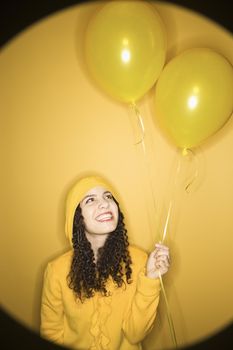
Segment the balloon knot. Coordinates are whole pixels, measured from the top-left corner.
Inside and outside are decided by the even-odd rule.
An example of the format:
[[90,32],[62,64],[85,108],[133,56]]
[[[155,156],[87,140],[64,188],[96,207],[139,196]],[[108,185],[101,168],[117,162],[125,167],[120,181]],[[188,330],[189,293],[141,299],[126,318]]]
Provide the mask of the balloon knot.
[[188,150],[188,148],[184,148],[183,150],[182,148],[182,155],[185,156],[189,153]]

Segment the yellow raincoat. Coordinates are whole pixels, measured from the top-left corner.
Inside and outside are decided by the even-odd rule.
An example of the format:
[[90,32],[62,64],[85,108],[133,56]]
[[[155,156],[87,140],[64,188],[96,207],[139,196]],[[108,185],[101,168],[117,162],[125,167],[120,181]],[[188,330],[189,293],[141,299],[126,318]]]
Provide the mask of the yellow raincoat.
[[[134,246],[130,246],[129,250],[132,261],[132,284],[125,283],[121,288],[117,287],[110,278],[106,286],[108,291],[110,291],[110,296],[104,296],[97,292],[93,297],[82,302],[76,298],[72,290],[67,286],[67,276],[70,269],[73,253],[72,249],[49,263],[45,271],[42,298],[41,311],[41,335],[47,339],[72,349],[85,350],[137,350],[141,349],[141,342],[153,327],[159,300],[160,284],[159,279],[151,279],[145,276],[145,267],[147,259],[147,254],[140,249]],[[114,193],[109,185],[96,177],[92,177],[84,180],[80,188],[80,182],[72,190],[69,194],[66,205],[66,234],[71,242],[72,236],[72,223],[75,210],[83,195],[92,187],[103,185]]]

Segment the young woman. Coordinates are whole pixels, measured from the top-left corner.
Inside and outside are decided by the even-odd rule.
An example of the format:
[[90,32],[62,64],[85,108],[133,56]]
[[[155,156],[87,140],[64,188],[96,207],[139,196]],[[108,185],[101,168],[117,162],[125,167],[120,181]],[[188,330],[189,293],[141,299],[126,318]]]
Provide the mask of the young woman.
[[124,218],[111,185],[101,178],[94,175],[80,179],[68,194],[66,205],[66,219],[65,228],[66,234],[72,246],[71,250],[49,263],[45,272],[42,297],[41,316],[41,335],[47,339],[72,349],[85,350],[141,350],[141,342],[151,330],[153,326],[159,301],[160,287],[159,273],[163,276],[169,269],[169,249],[161,244],[156,244],[155,250],[148,255],[142,250],[128,243],[127,231],[124,224]]

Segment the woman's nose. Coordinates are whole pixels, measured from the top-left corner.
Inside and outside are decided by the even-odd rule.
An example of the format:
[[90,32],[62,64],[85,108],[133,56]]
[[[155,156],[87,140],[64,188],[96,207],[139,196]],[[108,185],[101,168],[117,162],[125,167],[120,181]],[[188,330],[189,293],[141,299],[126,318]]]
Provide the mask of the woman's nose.
[[109,205],[108,201],[105,199],[100,199],[99,206],[101,208],[107,208]]

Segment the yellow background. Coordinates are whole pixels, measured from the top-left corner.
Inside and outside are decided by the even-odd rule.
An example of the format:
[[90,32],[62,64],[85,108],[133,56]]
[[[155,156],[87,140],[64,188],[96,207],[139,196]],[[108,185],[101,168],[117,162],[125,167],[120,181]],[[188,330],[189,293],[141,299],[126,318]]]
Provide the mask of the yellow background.
[[[64,202],[68,189],[79,174],[91,171],[97,172],[109,178],[118,190],[125,216],[131,242],[148,251],[153,248],[153,244],[161,238],[170,200],[174,207],[170,219],[165,243],[170,246],[172,266],[164,282],[179,345],[186,345],[216,333],[231,320],[233,307],[232,265],[233,203],[233,124],[232,119],[214,136],[209,139],[197,151],[193,160],[187,161],[182,158],[182,170],[178,178],[178,188],[174,184],[178,156],[175,147],[166,140],[152,119],[153,111],[153,89],[138,104],[145,123],[144,154],[142,144],[134,145],[141,138],[135,117],[127,105],[116,102],[99,89],[88,76],[82,50],[84,32],[88,21],[99,4],[95,2],[87,5],[74,6],[53,15],[33,25],[9,42],[1,53],[0,62],[1,89],[0,94],[1,136],[1,303],[7,311],[23,324],[38,332],[41,290],[44,268],[49,260],[63,252],[69,247],[64,235]],[[167,61],[188,47],[210,47],[226,57],[233,63],[232,34],[205,17],[181,7],[161,2],[153,2],[165,25],[168,43]],[[156,325],[144,343],[146,350],[172,347],[164,302],[162,298]],[[198,175],[188,194],[184,190],[186,176],[192,177],[197,169]]]

